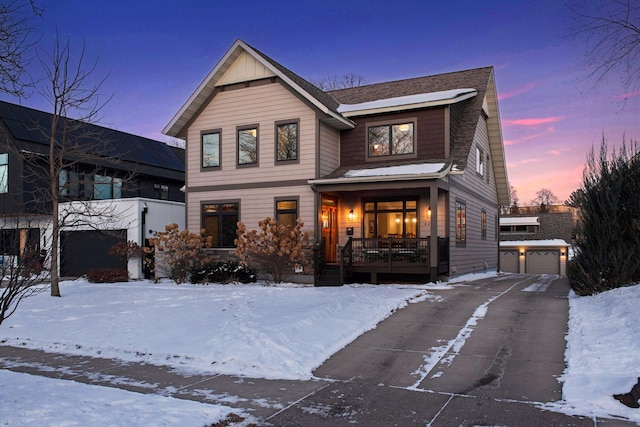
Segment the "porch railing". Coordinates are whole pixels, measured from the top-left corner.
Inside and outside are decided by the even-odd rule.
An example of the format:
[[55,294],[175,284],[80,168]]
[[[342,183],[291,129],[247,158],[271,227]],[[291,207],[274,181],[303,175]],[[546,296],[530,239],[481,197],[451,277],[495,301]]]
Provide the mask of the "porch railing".
[[340,283],[345,284],[347,279],[351,274],[353,259],[353,239],[350,237],[347,242],[344,246],[339,248],[338,258],[340,269]]
[[353,266],[371,266],[388,267],[389,271],[401,270],[393,267],[410,266],[427,269],[429,268],[429,259],[430,247],[429,238],[355,238],[351,239],[352,243],[351,255]]
[[320,278],[325,265],[325,239],[323,236],[318,243],[317,241],[314,248],[314,268],[315,282],[317,283]]

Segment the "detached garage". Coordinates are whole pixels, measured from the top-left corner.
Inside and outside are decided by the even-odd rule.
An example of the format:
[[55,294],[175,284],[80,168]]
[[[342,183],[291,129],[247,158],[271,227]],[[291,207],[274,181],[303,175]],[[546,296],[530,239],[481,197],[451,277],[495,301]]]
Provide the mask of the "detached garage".
[[569,245],[563,239],[553,239],[549,240],[507,241],[500,241],[500,270],[504,272],[518,273],[566,275],[566,264]]

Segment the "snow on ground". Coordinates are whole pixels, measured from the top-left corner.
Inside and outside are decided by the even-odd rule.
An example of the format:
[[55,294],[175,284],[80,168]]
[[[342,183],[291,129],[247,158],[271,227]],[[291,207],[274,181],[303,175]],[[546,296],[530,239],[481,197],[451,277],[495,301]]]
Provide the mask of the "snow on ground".
[[108,387],[89,385],[80,383],[0,370],[0,424],[4,426],[116,426],[129,427],[135,419],[136,425],[153,426],[206,426],[226,418],[233,410],[222,405],[210,405],[192,401],[172,398],[150,394],[141,394]]
[[293,287],[250,285],[176,285],[172,282],[156,284],[147,281],[106,284],[94,284],[80,279],[61,283],[62,298],[52,298],[45,293],[23,300],[17,312],[0,327],[0,340],[7,344],[48,351],[138,361],[195,371],[280,379],[310,379],[313,371],[329,357],[412,299],[425,296],[427,287],[361,285],[338,287]]
[[606,417],[615,416],[625,418],[640,424],[640,410],[626,407],[613,398],[612,394],[621,394],[629,392],[640,376],[640,322],[638,316],[640,305],[640,285],[611,290],[594,296],[578,297],[572,292],[570,298],[570,315],[565,356],[567,367],[562,379],[563,383],[563,401],[560,410],[565,413]]
[[[477,274],[454,279],[446,284],[373,286],[364,284],[334,288],[317,288],[292,285],[273,287],[254,285],[177,285],[170,283],[137,282],[114,284],[91,284],[81,280],[61,284],[62,298],[51,298],[46,293],[24,300],[18,311],[0,327],[0,343],[50,351],[171,365],[180,369],[272,378],[307,379],[313,370],[332,354],[405,304],[436,298],[428,290],[446,289],[457,283],[485,278],[496,274]],[[640,376],[640,326],[637,315],[640,304],[640,285],[613,290],[593,297],[571,297],[566,356],[567,368],[563,376],[563,401],[542,406],[550,410],[571,414],[624,418],[640,423],[640,410],[627,408],[612,398],[613,394],[628,392]],[[125,425],[127,420],[138,419],[145,425],[172,425],[180,418],[181,424],[199,426],[225,418],[231,409],[222,405],[208,405],[160,396],[153,396],[0,370],[0,424],[15,426],[39,424],[48,425],[108,425]],[[548,284],[543,276],[540,283],[525,291],[542,291]]]

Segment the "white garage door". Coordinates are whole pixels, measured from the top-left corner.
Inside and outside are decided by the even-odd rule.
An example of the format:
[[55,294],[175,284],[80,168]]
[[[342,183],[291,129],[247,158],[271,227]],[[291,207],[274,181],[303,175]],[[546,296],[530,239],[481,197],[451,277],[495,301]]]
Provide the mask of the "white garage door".
[[500,251],[500,269],[502,272],[517,273],[519,268],[518,251],[508,250]]
[[560,274],[559,251],[557,250],[530,250],[526,252],[526,273],[535,274]]

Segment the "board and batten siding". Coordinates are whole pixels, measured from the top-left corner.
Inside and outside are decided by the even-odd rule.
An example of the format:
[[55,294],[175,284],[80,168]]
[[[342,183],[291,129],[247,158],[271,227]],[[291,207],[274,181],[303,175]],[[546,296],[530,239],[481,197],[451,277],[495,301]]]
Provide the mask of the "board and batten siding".
[[[498,242],[496,238],[496,216],[498,212],[498,202],[495,182],[491,159],[485,163],[485,175],[481,176],[476,171],[476,147],[481,148],[485,154],[489,153],[489,144],[486,119],[480,117],[477,125],[473,143],[467,161],[467,166],[462,176],[457,175],[451,176],[450,197],[450,275],[453,276],[487,270],[496,270],[498,263]],[[466,245],[460,247],[456,242],[456,200],[466,204]],[[481,238],[481,213],[483,209],[486,213],[486,239]]]
[[[214,185],[274,181],[308,179],[313,178],[316,161],[315,153],[316,143],[316,113],[279,83],[273,83],[219,92],[192,123],[189,127],[187,142],[187,181],[190,188]],[[276,164],[275,153],[275,122],[298,119],[299,123],[299,161],[295,163]],[[236,127],[247,125],[258,125],[258,167],[236,167],[237,143]],[[222,133],[221,144],[221,168],[217,170],[201,170],[201,132],[220,129]]]

